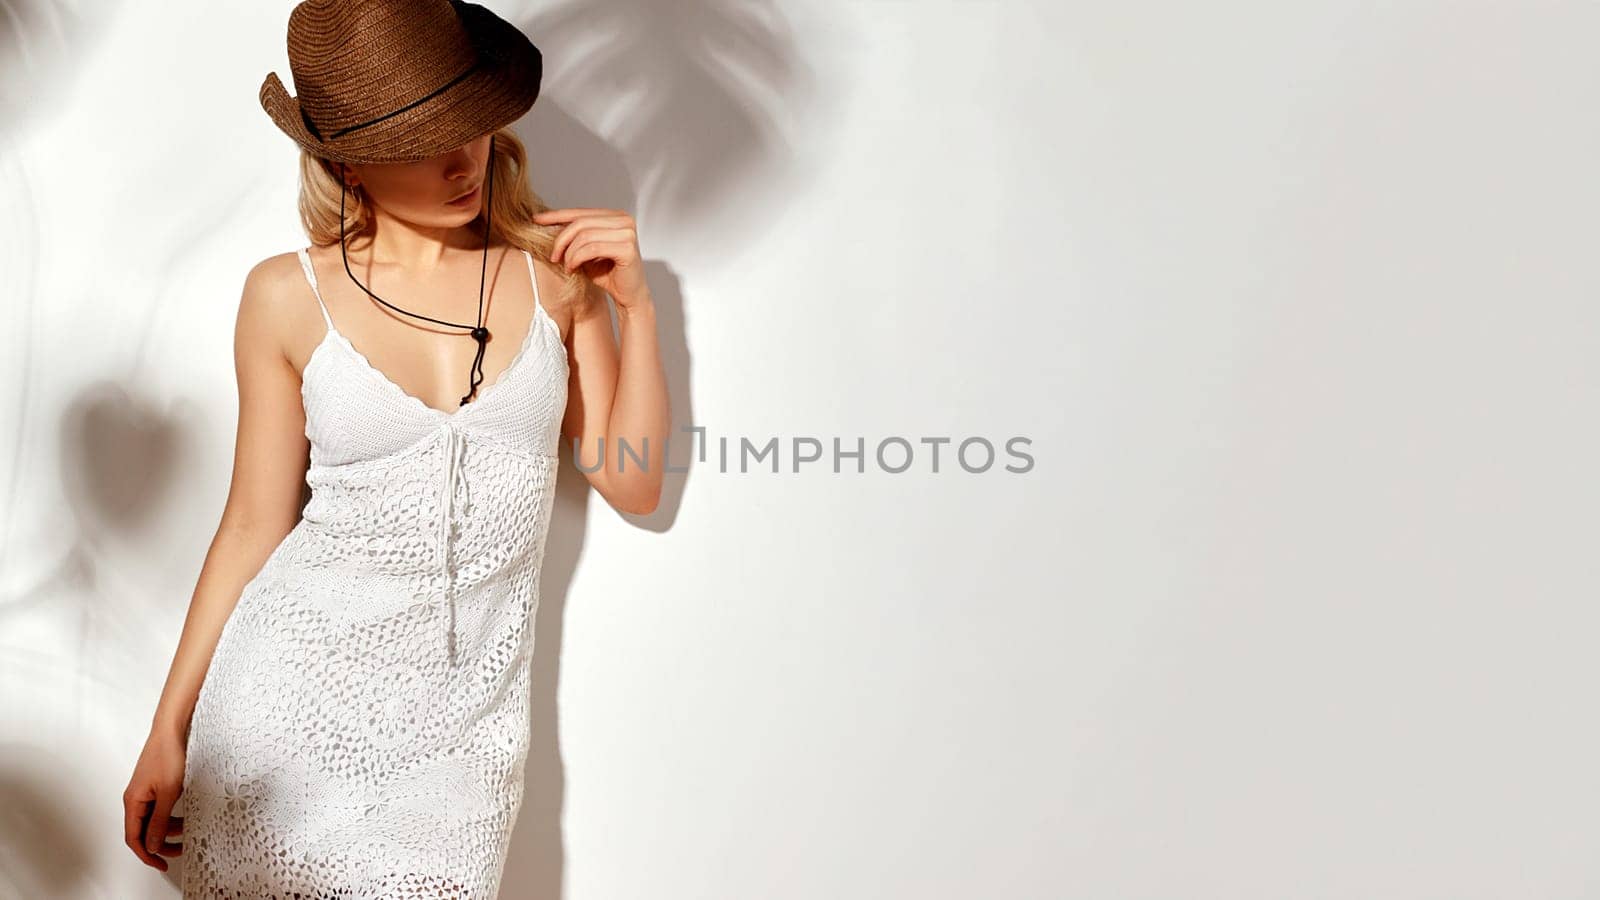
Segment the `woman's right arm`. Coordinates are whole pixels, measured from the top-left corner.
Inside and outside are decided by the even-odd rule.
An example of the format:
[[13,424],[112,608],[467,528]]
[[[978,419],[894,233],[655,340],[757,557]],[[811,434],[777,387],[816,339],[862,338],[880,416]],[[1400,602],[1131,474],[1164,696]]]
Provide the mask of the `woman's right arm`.
[[246,585],[299,519],[308,450],[298,371],[286,356],[284,338],[299,318],[291,277],[299,275],[298,261],[289,253],[258,263],[246,278],[236,319],[234,351],[239,407],[231,485],[221,519],[203,564],[145,746],[124,795],[126,844],[147,864],[165,871],[167,864],[161,856],[178,856],[183,845],[166,842],[167,836],[181,834],[181,821],[169,815],[181,791],[190,719],[217,642]]

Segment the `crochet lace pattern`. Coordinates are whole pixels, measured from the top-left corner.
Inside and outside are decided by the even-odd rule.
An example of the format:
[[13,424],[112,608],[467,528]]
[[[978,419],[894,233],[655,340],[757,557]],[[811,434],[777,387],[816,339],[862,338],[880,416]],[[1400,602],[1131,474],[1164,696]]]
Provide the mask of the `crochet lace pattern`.
[[535,299],[533,318],[515,359],[468,404],[446,414],[407,393],[371,364],[335,326],[321,297],[308,252],[297,255],[328,328],[301,375],[312,496],[299,521],[244,589],[220,636],[191,719],[181,812],[185,817],[182,889],[184,898],[492,899],[496,896],[523,790],[522,771],[530,736],[529,687],[541,566],[552,509],[569,362],[559,330],[540,302],[532,257],[524,250]]

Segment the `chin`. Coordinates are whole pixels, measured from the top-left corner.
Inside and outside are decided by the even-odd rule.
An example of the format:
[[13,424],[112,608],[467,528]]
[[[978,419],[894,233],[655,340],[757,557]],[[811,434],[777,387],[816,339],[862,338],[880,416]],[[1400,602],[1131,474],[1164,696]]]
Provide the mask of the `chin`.
[[482,204],[475,204],[472,208],[465,209],[447,208],[443,218],[450,224],[457,226],[467,224],[481,217],[483,213]]

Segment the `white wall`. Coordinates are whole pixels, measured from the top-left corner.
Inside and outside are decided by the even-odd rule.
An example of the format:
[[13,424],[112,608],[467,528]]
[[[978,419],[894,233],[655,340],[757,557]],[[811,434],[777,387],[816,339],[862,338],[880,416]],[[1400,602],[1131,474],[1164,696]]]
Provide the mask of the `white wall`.
[[[1595,629],[1597,236],[1595,6],[1554,3],[686,2],[494,6],[546,48],[546,91],[519,130],[536,156],[535,186],[555,204],[627,207],[638,215],[679,421],[731,439],[1031,438],[1030,472],[880,471],[725,472],[714,454],[671,480],[660,513],[638,522],[613,513],[566,462],[538,625],[537,702],[527,796],[502,897],[719,900],[843,898],[1579,898],[1596,883]],[[290,4],[170,2],[66,7],[33,2],[1,28],[0,263],[4,286],[0,565],[0,895],[166,899],[177,889],[122,847],[120,794],[143,739],[227,485],[236,408],[229,341],[239,288],[254,261],[305,244],[294,217],[294,150],[255,102],[266,70],[289,79],[282,34]]]

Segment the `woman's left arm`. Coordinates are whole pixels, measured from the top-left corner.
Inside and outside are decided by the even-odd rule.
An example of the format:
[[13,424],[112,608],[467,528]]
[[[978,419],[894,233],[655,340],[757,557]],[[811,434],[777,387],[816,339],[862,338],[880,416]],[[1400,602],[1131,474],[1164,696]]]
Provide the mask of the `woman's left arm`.
[[[580,267],[593,285],[574,312],[569,342],[571,346],[568,403],[562,426],[563,438],[574,443],[577,463],[596,490],[617,510],[642,515],[655,511],[660,499],[670,424],[669,400],[659,349],[654,302],[645,282],[634,219],[625,211],[599,208],[567,208],[542,211],[534,217],[539,224],[564,226],[553,244],[552,261],[570,272]],[[606,302],[607,293],[616,305],[620,330],[620,354]]]

